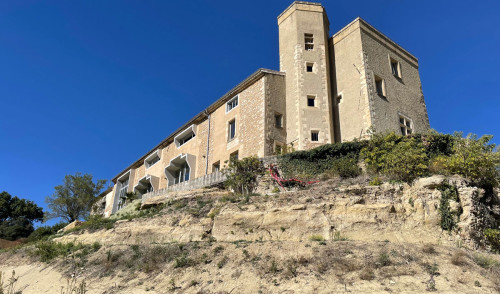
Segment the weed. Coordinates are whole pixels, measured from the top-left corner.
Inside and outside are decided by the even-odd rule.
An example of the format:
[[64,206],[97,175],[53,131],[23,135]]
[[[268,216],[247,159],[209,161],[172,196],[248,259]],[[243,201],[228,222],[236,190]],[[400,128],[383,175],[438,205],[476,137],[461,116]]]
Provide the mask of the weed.
[[[6,281],[3,280],[3,276],[1,271],[0,274],[0,294],[14,294],[21,293],[21,291],[15,291],[15,285],[19,278],[20,277],[16,277],[15,272],[13,269],[11,277]],[[4,283],[4,282],[6,282],[5,286]]]
[[309,239],[311,240],[309,241],[314,241],[318,242],[320,241],[324,241],[324,237],[322,235],[316,234],[315,235],[311,235]]
[[378,176],[374,177],[369,183],[369,185],[375,186],[379,186],[382,185],[382,182]]
[[452,255],[451,260],[452,264],[456,265],[457,266],[464,266],[468,264],[466,257],[467,256],[465,252],[461,250],[458,250]]
[[375,279],[375,275],[373,270],[367,267],[366,267],[360,272],[359,277],[362,280],[371,280]]
[[378,256],[377,261],[376,263],[377,267],[382,267],[387,266],[391,264],[391,260],[388,253],[384,250],[385,251],[381,251]]
[[229,260],[225,255],[222,260],[221,260],[217,263],[217,267],[220,269],[224,267],[227,263]]
[[480,282],[476,280],[474,283],[475,286],[478,287],[482,287],[481,283]]
[[429,254],[433,254],[437,253],[433,244],[428,244],[430,243],[426,244],[425,244],[422,249],[423,252]]
[[286,228],[282,226],[281,228],[280,226],[281,232],[285,232]]
[[222,246],[219,246],[215,247],[213,251],[215,255],[217,255],[224,250],[224,247]]
[[348,239],[348,238],[342,235],[340,231],[336,231],[334,234],[333,242],[334,241],[347,241]]
[[489,269],[493,267],[494,266],[498,265],[498,262],[490,257],[478,254],[474,254],[473,256],[473,260],[476,264],[485,269]]
[[412,206],[410,207],[414,207],[414,201],[412,197],[410,197],[408,201],[408,203]]

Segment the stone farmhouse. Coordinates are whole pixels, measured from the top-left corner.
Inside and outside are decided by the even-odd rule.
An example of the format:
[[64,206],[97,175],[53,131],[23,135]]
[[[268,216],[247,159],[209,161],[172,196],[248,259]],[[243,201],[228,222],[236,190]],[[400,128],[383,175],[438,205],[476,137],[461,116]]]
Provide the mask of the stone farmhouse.
[[222,181],[223,177],[220,171],[226,160],[254,155],[264,157],[279,153],[286,144],[297,150],[306,150],[328,143],[341,142],[366,137],[373,129],[377,131],[393,131],[406,135],[416,132],[424,132],[430,128],[419,75],[417,58],[359,17],[330,37],[329,20],[322,4],[296,1],[278,16],[280,70],[259,69],[182,126],[113,178],[114,186],[106,191],[102,204],[106,217],[124,206],[124,197],[127,192],[134,192],[144,198],[179,190],[196,188]]

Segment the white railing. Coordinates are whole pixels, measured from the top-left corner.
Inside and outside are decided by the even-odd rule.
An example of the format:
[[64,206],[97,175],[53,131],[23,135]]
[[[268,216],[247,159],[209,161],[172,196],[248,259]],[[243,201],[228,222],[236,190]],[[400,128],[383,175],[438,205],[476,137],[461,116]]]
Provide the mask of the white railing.
[[170,192],[175,192],[192,190],[215,185],[223,182],[226,180],[226,176],[222,172],[218,171],[213,173],[209,174],[187,181],[183,182],[155,191],[150,192],[142,195],[142,202],[153,197],[162,196],[167,194]]

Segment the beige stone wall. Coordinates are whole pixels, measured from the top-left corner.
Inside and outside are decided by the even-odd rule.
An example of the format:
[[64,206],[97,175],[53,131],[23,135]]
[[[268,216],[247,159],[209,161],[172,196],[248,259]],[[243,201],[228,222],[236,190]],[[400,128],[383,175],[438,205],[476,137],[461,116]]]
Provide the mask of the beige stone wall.
[[[354,22],[332,37],[330,41],[333,46],[333,50],[331,52],[333,63],[335,82],[333,86],[333,95],[336,101],[335,106],[335,111],[336,115],[335,119],[337,133],[336,140],[347,141],[363,137],[372,124],[366,82],[365,64],[360,31],[359,22]],[[342,97],[339,102],[338,97]]]
[[[418,68],[418,60],[412,55],[395,43],[383,35],[361,19],[356,19],[329,40],[334,47],[331,53],[335,62],[331,64],[335,73],[334,80],[333,95],[338,102],[337,97],[341,96],[340,102],[335,105],[334,111],[338,132],[336,140],[349,141],[358,138],[365,138],[371,126],[377,132],[394,131],[399,134],[399,113],[412,119],[415,132],[423,132],[429,129],[428,117],[422,92]],[[376,94],[375,75],[385,80],[386,98]],[[390,63],[391,58],[400,62],[402,75],[402,80],[393,76]]]
[[[280,63],[280,70],[286,73],[286,110],[288,119],[286,127],[287,137],[287,143],[293,143],[295,148],[300,150],[312,148],[320,145],[332,142],[333,134],[331,111],[331,100],[328,46],[329,22],[322,6],[318,4],[308,4],[294,2],[283,14],[278,17],[279,31]],[[304,33],[313,34],[314,38],[314,50],[305,50]],[[312,107],[307,106],[307,95],[315,96],[316,106]],[[312,130],[319,131],[319,142],[311,142],[311,134]],[[313,63],[313,72],[306,72],[306,63]]]
[[[275,151],[275,144],[285,145],[287,141],[286,124],[287,126],[286,103],[285,75],[267,75],[265,85],[266,85],[265,92],[265,109],[266,113],[265,124],[265,145],[264,156],[274,155]],[[282,128],[276,128],[275,114],[282,114]]]
[[[418,67],[418,60],[390,42],[378,35],[377,32],[368,27],[364,26],[361,32],[361,37],[366,63],[366,76],[368,83],[369,94],[371,99],[371,113],[373,120],[373,124],[376,131],[394,130],[397,134],[401,133],[399,126],[399,113],[412,119],[413,125],[413,132],[418,133],[425,132],[430,128],[422,90]],[[386,97],[382,97],[376,93],[374,74],[385,80]],[[398,78],[392,74],[390,58],[400,63],[402,78]]]

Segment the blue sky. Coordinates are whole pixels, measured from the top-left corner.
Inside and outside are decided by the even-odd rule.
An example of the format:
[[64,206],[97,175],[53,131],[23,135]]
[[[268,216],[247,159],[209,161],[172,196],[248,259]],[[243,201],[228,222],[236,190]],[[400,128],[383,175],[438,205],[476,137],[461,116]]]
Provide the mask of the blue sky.
[[[0,189],[23,198],[30,199],[45,208],[44,199],[62,182],[64,175],[77,172],[90,173],[99,179],[110,179],[239,82],[259,68],[279,69],[277,17],[292,1],[38,1],[24,0],[0,2],[0,144]],[[497,86],[500,81],[500,27],[497,22],[500,12],[500,3],[496,1],[435,1],[382,0],[378,1],[323,1],[331,23],[331,35],[359,16],[419,58],[421,77],[431,125],[435,130],[448,133],[456,130],[481,134],[494,134],[494,143],[500,143],[500,101]]]

